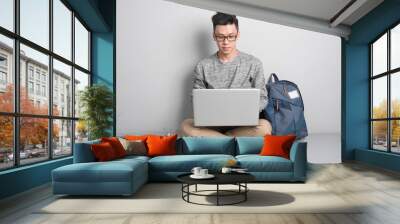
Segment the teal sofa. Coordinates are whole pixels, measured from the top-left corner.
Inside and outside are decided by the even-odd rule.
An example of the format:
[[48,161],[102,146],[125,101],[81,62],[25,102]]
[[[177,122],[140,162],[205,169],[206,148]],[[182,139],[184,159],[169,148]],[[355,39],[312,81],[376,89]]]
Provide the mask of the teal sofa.
[[176,177],[181,174],[190,172],[193,167],[199,166],[208,169],[212,172],[217,172],[230,160],[236,160],[241,167],[246,169],[256,177],[256,181],[263,182],[305,182],[307,167],[307,143],[298,141],[293,144],[290,153],[290,159],[273,156],[258,156],[265,140],[261,137],[183,137],[176,141],[177,155],[151,157],[141,156],[128,156],[121,159],[105,162],[96,162],[90,148],[91,144],[98,143],[95,141],[75,144],[74,163],[52,170],[52,185],[54,194],[81,195],[132,195],[143,185],[148,182],[176,181]]

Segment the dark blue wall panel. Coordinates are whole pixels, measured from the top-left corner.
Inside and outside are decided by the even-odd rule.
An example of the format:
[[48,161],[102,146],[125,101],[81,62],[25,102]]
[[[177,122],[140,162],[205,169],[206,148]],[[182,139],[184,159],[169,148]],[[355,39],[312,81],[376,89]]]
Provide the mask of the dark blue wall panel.
[[71,157],[62,159],[59,160],[49,161],[42,163],[5,171],[0,172],[0,199],[25,191],[38,186],[42,185],[51,181],[51,171],[56,168],[62,166],[67,165],[72,163],[72,158]]

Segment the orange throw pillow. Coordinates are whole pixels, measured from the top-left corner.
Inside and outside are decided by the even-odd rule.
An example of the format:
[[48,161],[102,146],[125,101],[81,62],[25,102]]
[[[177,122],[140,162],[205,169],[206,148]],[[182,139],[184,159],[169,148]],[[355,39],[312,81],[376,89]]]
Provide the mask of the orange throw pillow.
[[176,145],[177,135],[172,135],[174,136],[148,136],[147,140],[146,141],[148,148],[148,156],[155,157],[153,156],[170,155],[175,155],[176,153]]
[[117,157],[118,158],[125,157],[126,155],[126,151],[123,146],[120,142],[118,138],[114,137],[103,137],[101,140],[101,142],[106,142],[110,143],[110,144],[114,150],[115,154]]
[[290,149],[292,145],[296,138],[297,137],[293,135],[283,136],[266,135],[265,137],[264,135],[264,144],[262,149],[260,153],[260,155],[265,156],[278,156],[283,157],[289,159],[290,157]]
[[98,144],[93,144],[91,145],[91,149],[97,161],[101,161],[99,162],[105,161],[109,161],[117,158],[117,157],[113,148],[111,144],[107,142],[103,142]]

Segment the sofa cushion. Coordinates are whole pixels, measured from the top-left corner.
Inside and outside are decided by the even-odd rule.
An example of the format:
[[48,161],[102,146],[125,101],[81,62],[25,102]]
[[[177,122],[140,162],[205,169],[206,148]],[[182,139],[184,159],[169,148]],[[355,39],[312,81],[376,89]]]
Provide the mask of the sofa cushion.
[[282,157],[274,156],[270,156],[250,155],[239,155],[235,157],[238,161],[241,168],[247,168],[249,172],[292,172],[293,170],[293,165],[292,161],[289,160]]
[[180,142],[181,146],[177,148],[181,150],[178,154],[190,155],[207,154],[218,154],[235,155],[235,143],[234,138],[230,137],[183,137]]
[[168,172],[172,171],[177,172],[191,172],[192,167],[202,167],[208,169],[212,172],[218,171],[226,164],[229,159],[236,159],[230,155],[223,155],[209,154],[207,155],[185,155],[163,156],[155,157],[149,160],[149,170],[152,172],[159,171]]
[[264,138],[262,137],[237,137],[236,140],[237,144],[236,145],[236,155],[253,154],[259,154],[261,150],[263,147],[264,142]]
[[122,160],[117,160],[105,162],[101,162],[79,163],[67,165],[56,169],[52,171],[53,181],[62,182],[131,182],[134,173],[142,173],[141,175],[147,176],[147,164],[144,160],[138,159],[120,159]]

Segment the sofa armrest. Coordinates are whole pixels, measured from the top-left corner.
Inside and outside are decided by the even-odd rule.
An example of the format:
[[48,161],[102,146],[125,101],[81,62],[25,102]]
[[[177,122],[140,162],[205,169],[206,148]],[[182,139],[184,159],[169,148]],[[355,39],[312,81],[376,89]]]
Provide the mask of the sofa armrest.
[[307,142],[297,141],[295,141],[292,146],[290,152],[290,159],[293,163],[293,167],[294,171],[293,170],[294,175],[293,176],[295,181],[304,181],[306,180],[307,170]]
[[74,144],[73,163],[78,163],[95,162],[96,160],[91,150],[91,146],[92,144],[96,144],[100,142],[99,140],[96,140],[92,141],[77,143]]

